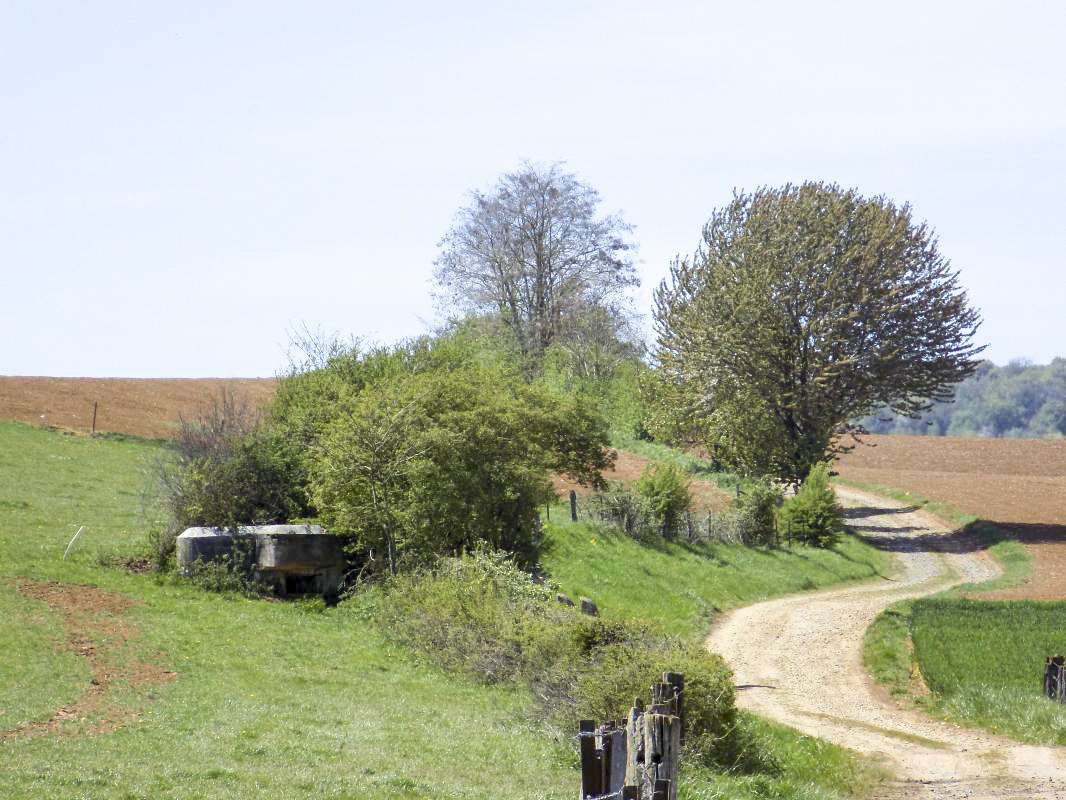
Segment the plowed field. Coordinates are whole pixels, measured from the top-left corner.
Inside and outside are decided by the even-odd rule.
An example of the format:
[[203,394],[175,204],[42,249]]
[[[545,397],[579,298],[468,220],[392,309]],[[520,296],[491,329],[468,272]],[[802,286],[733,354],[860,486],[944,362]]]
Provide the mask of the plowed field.
[[0,376],[0,419],[12,419],[31,424],[44,425],[87,433],[92,429],[94,402],[96,406],[96,431],[124,433],[151,438],[170,438],[176,433],[179,417],[191,418],[203,406],[218,399],[223,390],[237,392],[249,405],[260,406],[268,400],[275,387],[275,379],[149,379],[10,377]]
[[861,446],[840,461],[837,468],[842,477],[869,483],[900,488],[946,503],[994,522],[1019,537],[1034,555],[1034,574],[1029,582],[1009,591],[995,594],[999,598],[1066,599],[1066,440],[988,439],[940,437],[870,436],[873,447]]

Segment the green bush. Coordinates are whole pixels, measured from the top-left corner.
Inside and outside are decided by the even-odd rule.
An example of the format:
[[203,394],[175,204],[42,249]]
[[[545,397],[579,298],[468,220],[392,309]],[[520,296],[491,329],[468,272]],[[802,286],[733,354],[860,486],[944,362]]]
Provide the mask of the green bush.
[[646,541],[658,535],[651,506],[645,497],[620,482],[611,482],[606,490],[592,495],[589,499],[592,514],[600,520],[615,526],[627,535],[640,541]]
[[540,387],[510,382],[496,370],[469,365],[448,370],[402,375],[367,388],[350,398],[345,411],[327,425],[311,454],[310,491],[322,519],[333,531],[353,534],[360,549],[374,553],[375,562],[392,573],[424,567],[440,556],[465,551],[482,544],[511,552],[528,564],[534,560],[540,537],[540,508],[554,496],[547,476],[554,471],[591,486],[603,485],[600,471],[611,463],[604,420],[580,408],[572,399],[556,397]]
[[653,464],[644,471],[636,485],[636,490],[646,501],[664,537],[669,540],[675,539],[684,527],[686,513],[690,510],[692,503],[690,491],[691,481],[674,464]]
[[735,724],[735,696],[729,670],[719,656],[711,654],[696,645],[685,646],[675,642],[660,642],[657,647],[634,648],[626,644],[610,644],[594,652],[575,682],[574,703],[570,716],[576,728],[576,720],[591,719],[598,721],[617,720],[625,717],[637,696],[649,702],[649,686],[660,681],[664,672],[681,672],[685,679],[684,702],[686,740],[693,747],[709,754],[721,752]]
[[156,466],[154,492],[167,517],[157,530],[150,533],[148,544],[154,562],[160,568],[171,560],[175,536],[189,526],[207,526],[233,529],[241,525],[282,523],[308,513],[303,474],[299,465],[258,414],[232,393],[224,392],[218,402],[202,411],[195,420],[183,420],[172,455],[160,459]]
[[782,493],[767,476],[752,483],[746,491],[742,490],[733,505],[721,513],[711,516],[708,521],[709,536],[713,539],[750,545],[772,545],[776,540],[776,519],[777,511],[782,502]]
[[391,578],[370,616],[390,639],[422,654],[443,668],[466,673],[488,683],[510,682],[530,686],[542,719],[563,731],[576,730],[579,719],[617,720],[626,714],[635,697],[648,698],[650,684],[660,682],[663,671],[683,672],[686,682],[686,736],[694,753],[713,763],[733,758],[738,744],[730,738],[734,723],[734,695],[729,673],[720,659],[693,645],[687,646],[653,631],[642,623],[587,616],[556,602],[552,587],[535,583],[506,554],[485,550],[460,557],[441,559],[434,570]]
[[825,547],[831,546],[845,530],[844,513],[829,483],[829,465],[823,461],[815,465],[794,496],[786,501],[780,511],[778,519],[779,529],[793,538],[808,544]]

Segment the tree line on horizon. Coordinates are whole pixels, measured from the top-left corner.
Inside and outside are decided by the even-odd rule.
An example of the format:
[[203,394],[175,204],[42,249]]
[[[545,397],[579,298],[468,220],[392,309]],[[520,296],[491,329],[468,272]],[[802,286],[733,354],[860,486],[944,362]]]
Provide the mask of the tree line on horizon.
[[861,424],[872,434],[1037,438],[1061,438],[1066,436],[1066,358],[1059,357],[1045,365],[1033,364],[1023,360],[1013,360],[1003,367],[984,360],[972,375],[956,386],[953,400],[936,403],[918,418],[908,418],[890,413],[883,409],[862,419]]

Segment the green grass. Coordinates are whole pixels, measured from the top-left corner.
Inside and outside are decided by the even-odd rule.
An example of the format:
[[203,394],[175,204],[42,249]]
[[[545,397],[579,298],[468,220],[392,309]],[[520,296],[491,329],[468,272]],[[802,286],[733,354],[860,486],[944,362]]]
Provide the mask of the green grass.
[[[115,666],[140,661],[179,673],[175,681],[156,684],[114,683],[99,710],[64,724],[61,734],[0,741],[0,795],[6,798],[201,798],[494,798],[502,784],[517,798],[562,798],[574,795],[576,751],[538,734],[525,723],[529,697],[515,690],[482,687],[429,668],[386,645],[352,605],[323,610],[320,603],[278,603],[207,594],[181,584],[99,566],[98,551],[134,553],[143,534],[139,513],[143,466],[159,453],[157,446],[142,442],[87,439],[0,421],[0,648],[19,657],[0,659],[0,731],[50,719],[56,709],[78,698],[88,688],[88,663],[70,651],[61,621],[44,603],[24,597],[14,589],[20,579],[90,584],[131,597],[136,604],[119,620],[137,631],[126,646],[102,640],[99,648]],[[112,733],[91,735],[87,732],[103,718],[135,714],[135,722]],[[63,550],[80,524],[86,529],[66,562]]]
[[983,602],[951,597],[915,600],[910,617],[915,659],[935,699],[932,709],[943,716],[1033,744],[1066,745],[1066,706],[1044,698],[1042,686],[1045,657],[1066,654],[1065,603],[1042,603],[1026,601]]
[[755,746],[766,758],[760,769],[726,774],[709,774],[702,770],[682,767],[679,800],[763,800],[767,798],[804,798],[808,800],[830,800],[843,797],[866,796],[882,782],[884,774],[876,765],[859,759],[853,752],[824,740],[800,734],[789,728],[745,712],[739,712],[739,723]]
[[599,523],[556,521],[566,516],[561,506],[545,526],[547,545],[540,563],[570,597],[587,596],[596,602],[602,615],[619,618],[636,617],[658,621],[666,631],[690,637],[706,635],[713,613],[783,594],[847,582],[886,576],[892,572],[892,558],[851,535],[844,536],[834,548],[828,549],[797,545],[791,548],[770,549],[713,543],[691,545],[663,542],[644,544]]
[[[128,641],[105,635],[97,645],[102,658],[116,668],[142,663],[178,673],[173,680],[146,684],[120,679],[110,685],[99,708],[63,724],[59,735],[0,740],[0,795],[6,798],[474,798],[497,797],[502,786],[512,798],[572,798],[578,782],[575,742],[557,742],[530,722],[529,694],[505,687],[486,687],[436,669],[387,644],[364,617],[366,606],[352,601],[330,610],[315,602],[282,603],[205,593],[181,582],[101,566],[100,553],[134,555],[142,545],[145,525],[140,513],[144,469],[161,451],[157,444],[128,439],[90,439],[0,421],[0,649],[18,656],[0,659],[0,732],[49,719],[57,708],[77,700],[88,684],[88,663],[71,651],[62,618],[43,603],[19,594],[17,584],[29,580],[91,585],[132,598],[133,608],[108,620],[131,629]],[[595,597],[606,615],[657,619],[668,630],[697,637],[707,628],[707,612],[787,591],[882,573],[888,566],[883,556],[849,541],[836,553],[808,550],[755,551],[742,548],[648,546],[566,522],[550,529],[554,547],[545,559],[569,592]],[[728,776],[691,770],[681,797],[833,798],[847,795],[871,781],[869,768],[848,752],[753,719],[745,719],[768,762],[758,774]],[[104,718],[125,718],[129,723],[110,733],[89,733]],[[63,550],[80,525],[86,530],[64,562]]]

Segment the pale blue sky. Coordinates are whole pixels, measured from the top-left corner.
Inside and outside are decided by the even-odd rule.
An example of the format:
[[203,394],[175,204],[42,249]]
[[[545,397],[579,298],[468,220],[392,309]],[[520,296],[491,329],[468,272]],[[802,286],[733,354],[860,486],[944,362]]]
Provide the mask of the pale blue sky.
[[601,192],[603,213],[621,212],[635,226],[644,283],[637,298],[643,311],[674,255],[691,253],[712,210],[729,202],[734,189],[822,179],[912,204],[916,219],[929,221],[985,321],[978,337],[997,364],[1019,356],[1042,362],[1066,353],[1066,285],[1061,241],[1066,217],[1066,3],[640,2],[439,3],[15,2],[0,2],[0,328],[0,374],[134,377],[267,376],[284,366],[288,327],[301,324],[386,342],[421,333],[433,322],[429,280],[437,243],[473,188],[484,189],[522,160],[561,162]]

